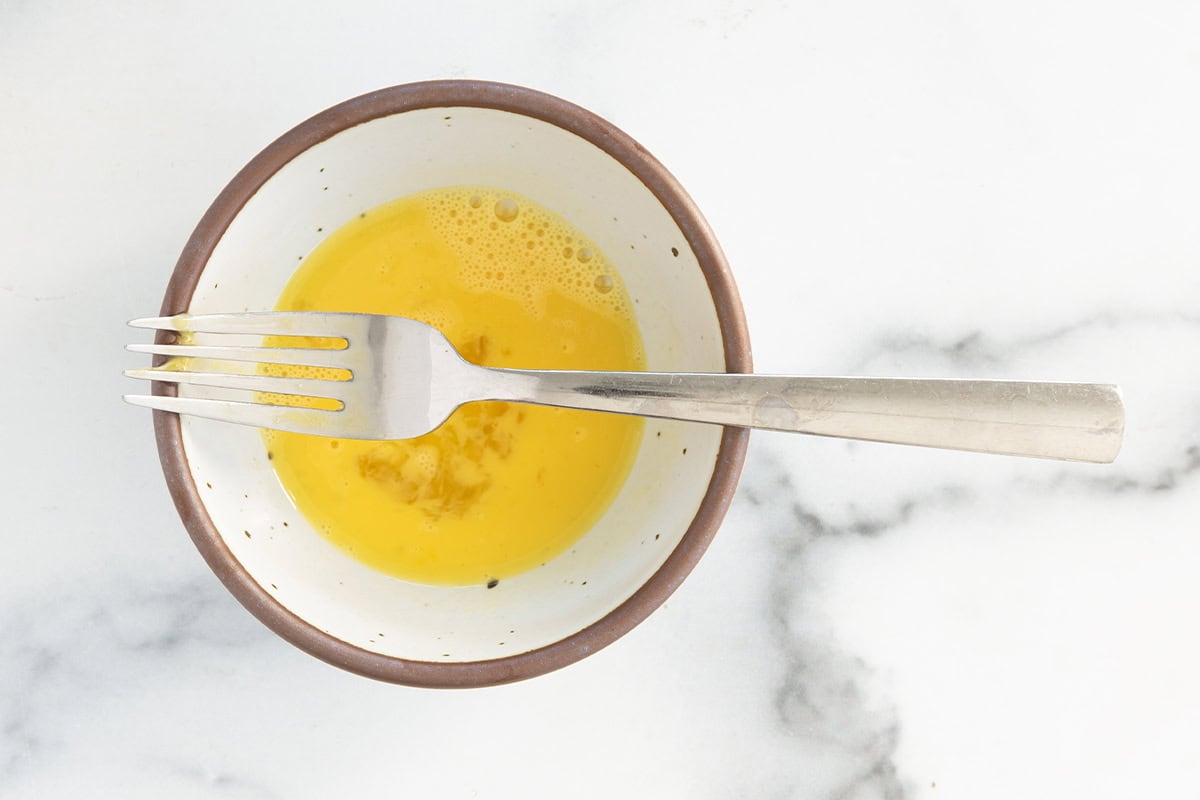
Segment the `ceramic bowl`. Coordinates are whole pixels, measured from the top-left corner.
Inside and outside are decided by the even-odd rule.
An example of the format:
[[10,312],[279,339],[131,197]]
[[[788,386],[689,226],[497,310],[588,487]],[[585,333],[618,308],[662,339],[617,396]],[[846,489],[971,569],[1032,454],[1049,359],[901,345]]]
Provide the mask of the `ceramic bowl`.
[[[441,587],[406,582],[369,570],[330,544],[297,512],[275,477],[258,430],[156,412],[154,421],[160,457],[178,511],[201,554],[230,591],[261,621],[298,648],[339,667],[383,681],[430,687],[482,686],[523,679],[565,666],[602,648],[634,627],[665,600],[697,563],[720,524],[743,466],[748,432],[701,424],[649,421],[630,476],[609,510],[570,551],[538,568],[495,586]],[[438,81],[389,88],[344,102],[296,126],[260,153],[222,191],[187,242],[165,295],[161,314],[270,310],[296,267],[329,230],[382,203],[420,190],[460,184],[492,185],[522,194],[558,213],[596,240],[620,271],[635,306],[650,370],[751,372],[750,351],[742,306],[721,249],[697,208],[666,169],[625,133],[585,109],[530,89],[476,81]],[[176,391],[156,383],[155,392]]]

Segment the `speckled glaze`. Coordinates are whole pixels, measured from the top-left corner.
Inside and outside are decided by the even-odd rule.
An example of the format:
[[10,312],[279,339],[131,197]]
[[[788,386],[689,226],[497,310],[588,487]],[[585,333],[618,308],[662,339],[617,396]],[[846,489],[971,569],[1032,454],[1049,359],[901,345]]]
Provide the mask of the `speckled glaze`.
[[[197,486],[197,474],[212,474],[213,466],[197,466],[194,448],[189,457],[187,426],[194,422],[156,412],[154,423],[160,458],[175,505],[196,546],[222,582],[248,610],[286,640],[314,656],[355,673],[390,682],[430,687],[472,687],[516,681],[563,667],[606,646],[641,622],[675,590],[705,552],[730,502],[746,455],[747,431],[706,429],[713,442],[711,473],[679,530],[665,537],[675,543],[633,587],[612,589],[621,595],[602,613],[580,611],[578,629],[557,629],[550,642],[534,637],[535,646],[510,655],[470,646],[467,661],[420,647],[431,655],[408,656],[394,634],[385,649],[381,634],[350,634],[345,609],[332,616],[345,622],[313,621],[321,615],[297,609],[310,607],[279,589],[268,566],[247,567],[249,556],[236,551],[247,544],[231,540],[214,521],[213,496]],[[297,181],[303,155],[341,133],[377,121],[381,124],[406,114],[436,113],[447,129],[453,124],[482,124],[501,111],[505,120],[527,119],[530,132],[547,124],[571,136],[566,146],[576,147],[574,136],[608,157],[606,170],[635,177],[639,188],[661,208],[671,225],[661,247],[668,261],[691,265],[698,278],[710,310],[717,363],[706,366],[740,373],[752,370],[748,335],[740,301],[721,250],[699,211],[666,169],[627,135],[588,111],[548,95],[520,87],[476,81],[437,81],[388,88],[342,103],[297,126],[260,153],[225,188],[202,219],[181,254],[160,309],[162,314],[228,309],[242,295],[211,296],[220,281],[200,281],[223,239],[236,242],[240,213],[269,181]],[[414,608],[451,601],[462,613],[446,621],[514,613],[521,602],[559,603],[554,596],[524,601],[514,594],[509,610],[458,597],[411,598]],[[704,325],[682,320],[658,332],[642,330],[648,341],[674,337],[663,358],[694,336],[703,339]],[[225,435],[215,429],[191,441]],[[346,204],[368,202],[347,194]],[[156,384],[156,391],[171,392],[175,388]],[[320,181],[328,181],[322,165]]]

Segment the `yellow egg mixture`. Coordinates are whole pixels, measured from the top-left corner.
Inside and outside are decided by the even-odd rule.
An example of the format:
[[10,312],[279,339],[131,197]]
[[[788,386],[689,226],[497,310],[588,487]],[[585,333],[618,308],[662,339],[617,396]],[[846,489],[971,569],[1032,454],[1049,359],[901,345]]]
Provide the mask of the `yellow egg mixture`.
[[[369,566],[400,578],[432,584],[488,584],[542,564],[570,547],[604,512],[628,475],[644,426],[639,418],[498,402],[464,405],[438,430],[413,440],[370,442],[263,431],[272,465],[298,509],[333,543]],[[564,220],[522,196],[485,187],[456,187],[419,193],[373,209],[334,232],[307,257],[283,291],[276,310],[314,310],[389,314],[414,318],[440,329],[467,360],[487,366],[557,369],[644,370],[644,354],[629,298],[617,272],[592,241]]]

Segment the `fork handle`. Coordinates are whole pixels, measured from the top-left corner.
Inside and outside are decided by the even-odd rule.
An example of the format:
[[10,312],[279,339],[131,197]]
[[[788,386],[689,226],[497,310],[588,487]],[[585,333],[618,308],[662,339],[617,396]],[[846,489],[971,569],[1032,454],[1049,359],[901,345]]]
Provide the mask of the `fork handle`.
[[549,371],[492,369],[498,390],[493,399],[863,440],[1107,464],[1116,457],[1122,442],[1125,413],[1118,387],[1098,384],[1007,381],[805,377],[708,373],[644,373]]

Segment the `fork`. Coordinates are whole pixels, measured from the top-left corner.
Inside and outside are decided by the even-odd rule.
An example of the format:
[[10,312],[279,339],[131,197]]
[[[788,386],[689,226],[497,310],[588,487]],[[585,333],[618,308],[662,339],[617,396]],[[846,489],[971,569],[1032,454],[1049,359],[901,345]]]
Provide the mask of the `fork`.
[[[353,439],[402,439],[420,436],[439,427],[458,406],[471,401],[498,400],[910,445],[1098,463],[1110,463],[1121,449],[1125,416],[1118,387],[1101,384],[976,380],[945,380],[728,374],[524,370],[482,367],[466,362],[441,332],[418,321],[394,316],[315,312],[250,312],[137,319],[128,323],[133,327],[188,333],[318,337],[340,341],[341,349],[166,343],[128,345],[130,351],[170,357],[322,367],[344,370],[342,380],[192,370],[190,361],[124,372],[127,376],[159,382],[152,395],[125,395],[126,402],[159,410],[290,432]],[[166,384],[185,384],[332,400],[337,409],[293,407],[264,403],[260,393],[245,401],[180,396]]]

